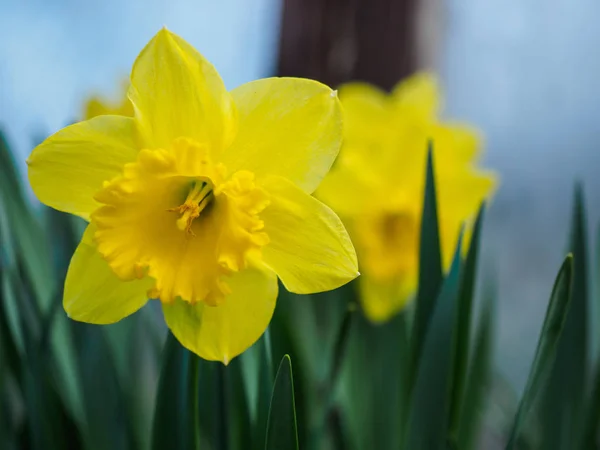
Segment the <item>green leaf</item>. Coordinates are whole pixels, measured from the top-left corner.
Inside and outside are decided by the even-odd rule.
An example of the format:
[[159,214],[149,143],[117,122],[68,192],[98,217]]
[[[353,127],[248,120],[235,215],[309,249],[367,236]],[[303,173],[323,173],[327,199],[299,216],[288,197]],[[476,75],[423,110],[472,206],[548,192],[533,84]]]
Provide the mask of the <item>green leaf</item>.
[[220,399],[221,407],[225,408],[223,416],[225,421],[221,425],[220,431],[223,435],[228,437],[227,442],[228,445],[219,447],[220,448],[230,450],[248,450],[249,445],[252,441],[253,435],[250,418],[250,412],[241,369],[241,359],[235,358],[226,367],[220,363],[216,363],[223,379],[224,389],[224,397]]
[[466,387],[464,394],[464,398],[460,413],[460,425],[458,439],[456,447],[462,450],[474,449],[477,434],[480,430],[481,419],[483,415],[483,408],[485,399],[491,379],[491,368],[493,357],[492,353],[494,330],[495,296],[490,296],[485,304],[475,338],[475,342],[467,376],[465,373]]
[[[506,449],[511,450],[517,447],[520,442],[522,430],[532,406],[550,378],[557,356],[559,344],[571,302],[571,288],[573,277],[573,257],[568,255],[562,265],[558,274],[554,285],[532,365],[522,398],[520,402]],[[550,430],[544,429],[544,433]]]
[[[470,347],[474,290],[481,229],[484,212],[484,204],[479,210],[474,226],[470,245],[461,279],[456,328],[456,345],[454,367],[454,378],[450,415],[450,434],[455,440],[458,436],[461,419],[462,406],[464,399],[464,392],[467,385],[467,373],[469,362]],[[469,382],[469,386],[473,387]]]
[[[596,357],[596,365],[591,394],[586,407],[586,413],[583,422],[583,428],[581,442],[579,448],[583,449],[594,448],[600,422],[600,361]],[[599,326],[598,313],[600,312],[598,298],[600,291],[600,277],[596,277],[596,292],[595,301],[590,305],[590,309],[593,310],[593,315],[596,319],[593,324],[592,343],[597,342],[599,337],[598,331],[600,330]],[[600,266],[600,227],[597,227],[596,238],[595,265],[597,271]],[[597,345],[593,354],[598,354]]]
[[253,419],[253,435],[252,440],[254,449],[263,449],[265,444],[270,402],[273,386],[273,374],[270,335],[269,328],[257,343],[248,351],[240,356],[246,360],[253,357],[252,361],[253,363],[252,372],[247,374],[245,378],[250,378],[252,373],[256,375],[252,377],[255,394],[252,396],[256,410]]
[[596,448],[596,439],[598,430],[598,426],[600,423],[600,368],[597,368],[593,382],[592,391],[588,402],[586,406],[586,411],[583,421],[583,429],[580,444],[577,448],[584,450]]
[[183,347],[169,331],[163,352],[161,373],[157,393],[153,426],[153,436],[152,449],[161,450],[169,448],[187,450],[196,450],[200,448],[199,444],[198,379],[199,372],[198,368],[199,358]]
[[449,424],[449,410],[451,402],[451,391],[453,371],[454,349],[456,334],[456,320],[460,283],[462,235],[458,243],[451,267],[444,281],[435,305],[427,332],[423,343],[422,352],[417,369],[410,403],[411,407],[405,441],[405,448],[413,450],[425,449],[430,450],[445,449],[447,442],[447,428]]
[[433,145],[430,141],[427,160],[425,192],[421,225],[419,253],[419,267],[418,290],[416,299],[412,341],[413,363],[413,370],[417,367],[422,347],[426,338],[429,323],[435,308],[435,303],[443,281],[443,274],[438,219],[436,187],[433,157]]
[[299,449],[294,396],[294,388],[291,363],[289,356],[285,355],[281,361],[274,385],[270,409],[267,429],[266,450],[288,450]]
[[109,349],[108,353],[115,367],[119,384],[122,388],[127,415],[127,419],[131,427],[132,436],[138,447],[145,449],[150,448],[152,432],[152,422],[155,405],[155,396],[158,385],[161,352],[166,331],[158,319],[162,320],[156,309],[160,309],[159,302],[150,302],[136,313],[114,324],[102,327]]
[[59,450],[72,447],[76,448],[81,446],[81,439],[80,432],[64,408],[50,381],[48,366],[49,359],[47,354],[43,356],[34,349],[30,349],[30,356],[28,366],[24,372],[24,396],[26,412],[28,436],[31,440],[32,448],[36,450]]
[[[401,432],[398,425],[406,421],[406,410],[401,409],[409,402],[402,399],[405,392],[403,388],[407,382],[408,373],[407,368],[409,362],[407,312],[403,311],[383,324],[372,324],[359,312],[352,318],[353,322],[350,327],[345,359],[339,377],[336,402],[341,411],[341,419],[343,427],[348,433],[348,440],[351,449],[375,448],[379,450],[398,449],[402,443]],[[337,412],[334,408],[333,413],[334,420]]]
[[588,299],[586,216],[582,188],[578,185],[575,190],[572,224],[571,226],[570,247],[573,257],[573,280],[570,307],[559,343],[555,366],[544,397],[544,403],[541,408],[541,423],[543,431],[542,447],[549,450],[555,449],[570,450],[580,437],[582,417],[580,415],[584,408],[584,399],[587,394],[588,372],[588,321],[591,315]]
[[[318,395],[322,380],[318,374],[325,373],[326,366],[321,364],[330,360],[323,357],[323,353],[328,352],[329,342],[324,339],[317,324],[318,319],[313,308],[315,297],[289,293],[280,285],[279,294],[273,318],[269,326],[269,332],[271,339],[272,361],[280,361],[287,354],[296,362],[294,373],[295,402],[296,414],[299,419],[297,425],[300,442],[309,442],[313,433],[311,425],[315,423],[320,410],[321,399]],[[316,298],[324,302],[334,300],[337,290],[316,295]],[[274,380],[276,375],[277,365],[271,375]],[[272,389],[268,396],[270,405]]]
[[124,391],[119,383],[116,369],[110,353],[103,328],[96,325],[86,324],[72,321],[70,324],[73,341],[76,347],[78,373],[83,396],[86,425],[84,432],[84,438],[86,442],[86,448],[94,450],[123,450],[136,448],[131,428],[131,422],[127,416],[127,408]]
[[35,297],[37,307],[45,314],[51,307],[50,302],[55,292],[56,284],[53,276],[48,244],[44,230],[29,209],[23,191],[16,165],[9,148],[6,140],[0,130],[0,209],[3,209],[8,221],[9,230],[20,263],[24,270],[24,278],[28,282]]

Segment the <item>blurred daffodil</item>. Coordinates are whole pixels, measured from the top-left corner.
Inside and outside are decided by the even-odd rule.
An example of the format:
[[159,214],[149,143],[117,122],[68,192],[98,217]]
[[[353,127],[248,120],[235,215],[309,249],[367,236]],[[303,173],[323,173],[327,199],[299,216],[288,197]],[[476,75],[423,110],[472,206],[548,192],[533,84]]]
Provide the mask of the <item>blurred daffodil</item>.
[[357,250],[362,275],[359,281],[362,305],[367,317],[375,322],[385,321],[405,306],[416,290],[418,271],[418,251],[428,140],[433,141],[442,252],[445,266],[449,264],[461,224],[472,219],[482,201],[491,193],[495,185],[494,175],[476,168],[480,140],[474,131],[465,126],[441,122],[438,118],[439,96],[435,80],[430,74],[420,73],[397,85],[389,95],[372,86],[361,83],[351,83],[339,89],[345,116],[345,141],[336,163],[317,191],[317,196],[339,213],[349,230]]
[[120,100],[116,102],[107,99],[96,95],[89,98],[85,103],[83,117],[87,120],[100,115],[119,115],[131,117],[134,115],[133,106],[126,94],[128,87],[128,83],[124,83],[122,91],[119,96]]
[[333,289],[358,276],[355,252],[343,224],[331,210],[311,196],[337,156],[342,137],[341,109],[335,92],[315,81],[285,78],[261,79],[228,92],[215,68],[184,40],[164,29],[151,40],[134,63],[128,95],[134,110],[134,116],[104,115],[62,129],[36,148],[29,159],[29,178],[36,195],[44,204],[89,220],[88,227],[72,259],[65,283],[64,308],[72,319],[99,324],[112,323],[138,310],[151,298],[160,299],[167,325],[183,345],[206,359],[227,362],[258,340],[271,319],[278,291],[277,278],[292,292],[309,293]]

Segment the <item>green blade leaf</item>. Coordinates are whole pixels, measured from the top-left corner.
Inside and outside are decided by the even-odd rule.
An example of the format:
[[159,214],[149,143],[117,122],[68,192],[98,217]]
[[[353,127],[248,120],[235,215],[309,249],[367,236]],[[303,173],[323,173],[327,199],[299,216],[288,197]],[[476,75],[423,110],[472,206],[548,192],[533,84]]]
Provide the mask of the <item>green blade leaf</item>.
[[220,430],[223,435],[228,437],[227,443],[227,447],[223,446],[219,448],[230,450],[248,450],[253,437],[250,416],[250,411],[244,384],[240,358],[234,358],[227,367],[219,363],[212,363],[217,364],[223,378],[224,388],[224,396],[220,401],[223,406],[229,406],[225,409],[224,420]]
[[30,284],[30,288],[35,295],[36,305],[44,315],[51,307],[50,302],[54,292],[56,284],[53,275],[47,239],[42,227],[30,211],[24,195],[20,179],[14,159],[11,153],[6,140],[0,130],[0,196],[1,200],[0,207],[6,215],[10,234],[13,240],[14,247],[19,257],[19,262],[24,270],[24,277]]
[[48,450],[81,447],[81,433],[68,415],[51,383],[48,367],[50,359],[48,354],[42,354],[31,348],[33,354],[29,359],[29,367],[25,368],[23,381],[24,387],[24,397],[27,416],[27,424],[28,436],[31,440],[32,448],[36,450]]
[[[600,365],[597,359],[590,398],[586,408],[586,414],[583,420],[583,428],[580,449],[594,448],[595,441],[600,423]],[[598,319],[598,298],[596,294],[593,303],[589,306],[596,307],[593,311],[595,318],[594,324],[592,327],[593,332],[592,337],[592,342],[598,341],[599,322]],[[600,269],[600,227],[598,227],[596,233],[596,244],[595,259],[596,267]],[[596,277],[596,292],[600,294],[600,277]],[[597,354],[597,350],[593,353]]]
[[568,255],[562,265],[556,279],[542,328],[534,359],[528,378],[523,396],[520,402],[506,449],[510,450],[516,448],[521,437],[521,431],[531,408],[539,394],[547,383],[557,356],[559,341],[564,328],[571,301],[571,288],[573,276],[573,257]]
[[84,403],[86,426],[84,437],[86,441],[86,448],[94,450],[118,449],[136,449],[135,443],[132,439],[131,421],[126,416],[127,409],[124,392],[119,383],[117,372],[110,354],[110,348],[107,343],[104,329],[95,325],[80,323],[71,321],[72,338],[77,348],[77,363]]
[[199,450],[198,413],[198,357],[183,347],[169,331],[163,352],[161,373],[157,393],[153,427],[153,437],[152,448],[156,450],[171,448],[186,450]]
[[491,379],[492,350],[493,346],[495,298],[491,295],[485,304],[478,329],[475,338],[475,342],[469,368],[463,402],[460,413],[460,426],[456,448],[463,450],[473,449],[483,414],[484,399]]
[[482,222],[484,213],[484,204],[479,210],[474,226],[470,245],[465,263],[461,281],[459,299],[456,328],[456,348],[454,366],[454,379],[450,415],[450,433],[455,440],[458,436],[462,406],[464,399],[464,392],[467,385],[467,372],[469,364],[471,325],[476,270]]
[[433,157],[433,145],[430,141],[427,160],[425,192],[421,225],[419,253],[419,269],[418,290],[416,299],[412,341],[413,363],[413,369],[416,369],[422,346],[426,337],[428,326],[435,308],[435,304],[443,279],[443,274],[438,219],[436,188]]
[[275,381],[273,391],[267,429],[266,450],[280,450],[284,449],[288,450],[299,449],[294,396],[294,388],[291,361],[288,355],[285,355],[280,364]]
[[257,450],[264,448],[268,419],[271,395],[273,388],[273,373],[271,349],[270,334],[269,328],[261,338],[250,350],[255,353],[246,352],[242,357],[247,357],[254,356],[254,372],[256,376],[254,387],[256,391],[256,410],[253,429],[253,448]]
[[554,369],[544,397],[544,403],[541,408],[541,425],[544,429],[542,444],[545,449],[553,449],[570,450],[574,442],[578,441],[581,431],[581,419],[580,414],[584,409],[584,399],[587,394],[588,370],[588,321],[591,316],[588,298],[586,219],[582,187],[578,185],[575,190],[570,242],[570,248],[573,255],[573,276],[571,304],[560,340]]
[[456,337],[456,319],[460,281],[461,259],[460,253],[462,238],[459,238],[457,247],[451,267],[444,281],[435,306],[423,344],[422,352],[416,372],[412,394],[410,414],[405,439],[405,448],[413,450],[425,449],[429,450],[446,449],[448,418],[451,399],[451,390],[453,372],[454,344]]
[[580,445],[576,448],[583,449],[591,449],[596,448],[596,438],[600,421],[600,368],[597,368],[593,383],[591,395],[588,403],[586,407],[586,413],[583,422],[583,430]]

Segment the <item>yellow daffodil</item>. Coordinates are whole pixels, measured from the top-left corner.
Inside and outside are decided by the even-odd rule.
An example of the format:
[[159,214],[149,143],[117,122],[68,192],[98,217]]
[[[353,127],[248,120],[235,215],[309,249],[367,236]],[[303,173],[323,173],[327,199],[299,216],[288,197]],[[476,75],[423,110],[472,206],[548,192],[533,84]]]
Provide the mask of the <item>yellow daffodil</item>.
[[461,224],[472,219],[480,204],[493,190],[495,183],[493,174],[479,170],[476,166],[479,146],[479,140],[475,132],[466,126],[441,122],[438,118],[438,94],[435,80],[430,74],[417,74],[396,86],[389,95],[372,86],[362,83],[352,83],[340,88],[340,96],[345,114],[345,141],[336,163],[319,188],[316,195],[340,214],[352,237],[358,253],[361,276],[359,283],[363,309],[368,318],[375,322],[385,321],[405,306],[416,290],[418,271],[418,251],[428,140],[433,141],[442,252],[445,266],[449,264]]
[[102,324],[115,322],[141,308],[149,298],[160,299],[167,325],[184,346],[206,359],[227,362],[258,340],[271,319],[278,291],[277,278],[292,292],[309,293],[333,289],[358,276],[355,252],[342,223],[330,209],[311,196],[337,156],[342,137],[341,111],[336,92],[315,81],[287,78],[268,78],[249,83],[228,92],[215,68],[184,40],[163,28],[142,51],[133,65],[128,95],[134,110],[134,116],[104,115],[66,127],[35,148],[28,162],[30,182],[38,198],[45,204],[89,220],[89,225],[72,259],[65,283],[64,308],[73,320]]
[[129,99],[126,94],[128,85],[124,84],[122,93],[120,96],[121,100],[118,102],[111,102],[99,96],[93,96],[87,100],[85,104],[83,117],[87,120],[100,115],[120,115],[132,117],[134,114],[133,107]]

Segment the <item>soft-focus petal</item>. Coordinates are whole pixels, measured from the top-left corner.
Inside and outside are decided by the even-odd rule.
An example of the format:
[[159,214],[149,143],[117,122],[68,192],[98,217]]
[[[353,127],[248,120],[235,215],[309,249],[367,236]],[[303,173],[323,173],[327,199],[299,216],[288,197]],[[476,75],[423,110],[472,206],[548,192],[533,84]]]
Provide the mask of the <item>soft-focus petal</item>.
[[276,275],[270,271],[250,268],[224,278],[232,292],[217,306],[209,306],[203,302],[192,304],[180,300],[162,305],[166,323],[181,344],[204,359],[220,361],[226,364],[253,344],[265,331],[271,319],[275,307],[278,289]]
[[357,164],[361,160],[358,158],[346,158],[347,153],[340,155],[335,166],[322,182],[315,193],[316,197],[330,207],[343,218],[352,216],[359,212],[368,211],[374,204],[374,195],[380,187],[378,177],[370,171],[362,171],[358,169]]
[[391,104],[385,92],[370,84],[361,82],[351,82],[340,87],[339,95],[344,111],[344,134],[346,139],[352,140],[353,144],[363,143],[370,146],[378,144],[384,136],[389,135],[392,122],[391,111]]
[[404,113],[414,115],[416,118],[427,121],[435,119],[440,109],[440,94],[437,79],[433,74],[425,72],[420,72],[402,81],[395,86],[392,93],[392,97],[401,111]]
[[280,177],[272,177],[267,180],[263,186],[271,195],[271,203],[260,215],[265,224],[265,230],[271,242],[263,248],[263,257],[265,262],[272,267],[289,291],[302,294],[326,291],[339,287],[358,276],[356,253],[345,228],[336,214],[324,204],[304,192],[289,181]]
[[146,146],[150,148],[168,148],[172,141],[179,137],[189,137],[201,143],[207,143],[216,152],[227,146],[233,137],[235,126],[235,107],[216,69],[190,45],[183,39],[163,28],[142,51],[135,62],[132,70],[129,97],[134,106],[135,116],[139,123]]
[[480,205],[485,199],[490,198],[493,194],[497,184],[497,177],[495,173],[489,171],[477,170],[469,167],[462,170],[449,173],[441,172],[437,177],[438,192],[440,209],[440,222],[455,217],[466,220],[471,216],[475,215]]
[[463,240],[463,251],[468,250],[472,228],[472,223],[482,203],[491,198],[497,185],[497,177],[493,172],[485,171],[476,171],[470,168],[450,174],[442,174],[438,180],[440,235],[444,268],[448,268],[451,263],[460,231],[464,224],[465,228]]
[[247,83],[233,90],[232,94],[239,113],[239,129],[234,144],[223,154],[223,161],[229,170],[247,169],[261,177],[267,175],[278,175],[289,179],[309,193],[313,192],[330,168],[338,153],[342,137],[342,115],[339,101],[335,92],[328,87],[315,81],[291,78],[269,78]]
[[40,201],[53,208],[89,219],[89,214],[99,205],[92,197],[102,186],[104,181],[109,180],[120,174],[125,164],[136,159],[138,151],[136,143],[136,129],[133,119],[120,116],[98,116],[98,117],[66,127],[48,138],[34,150],[28,160],[28,174],[30,183],[36,195]]
[[361,304],[363,310],[367,318],[375,323],[381,323],[388,320],[407,305],[412,298],[416,287],[416,276],[398,280],[393,280],[387,283],[376,282],[365,273],[359,280],[359,288]]
[[66,279],[63,302],[64,309],[71,319],[84,322],[98,324],[107,324],[116,322],[140,309],[147,301],[147,290],[153,286],[153,280],[148,278],[126,282],[121,281],[113,272],[107,263],[96,250],[92,242],[93,230],[93,225],[89,225],[71,260]]
[[429,128],[427,138],[433,141],[435,160],[441,171],[446,171],[453,170],[458,167],[463,167],[467,164],[472,163],[476,163],[479,156],[482,151],[482,137],[476,129],[460,123],[454,123],[450,124],[437,124],[433,125]]

